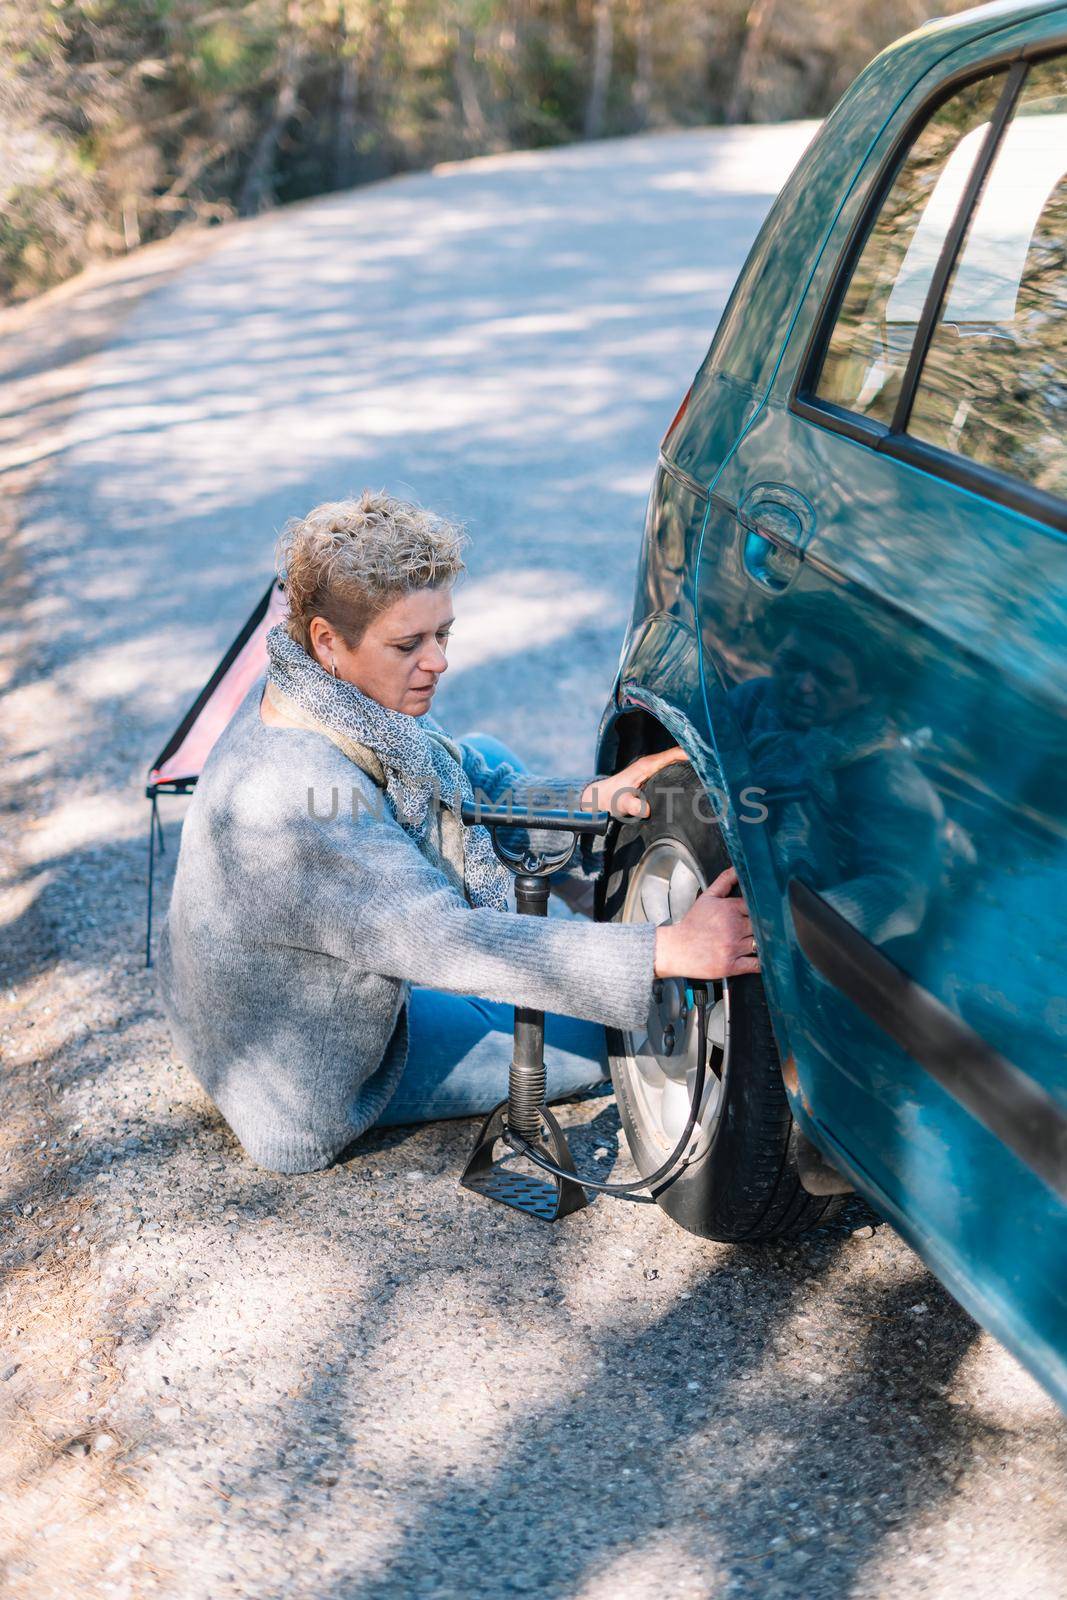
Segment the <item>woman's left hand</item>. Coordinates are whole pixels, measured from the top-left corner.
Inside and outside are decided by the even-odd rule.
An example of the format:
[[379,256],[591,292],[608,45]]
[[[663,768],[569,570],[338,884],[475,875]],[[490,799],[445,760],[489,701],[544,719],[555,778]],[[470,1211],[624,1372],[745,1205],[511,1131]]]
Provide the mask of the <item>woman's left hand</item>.
[[647,798],[636,792],[655,773],[664,767],[678,761],[688,761],[689,757],[681,747],[676,746],[667,750],[640,757],[613,776],[597,777],[587,785],[581,796],[580,807],[583,811],[608,810],[615,817],[647,817],[651,811]]

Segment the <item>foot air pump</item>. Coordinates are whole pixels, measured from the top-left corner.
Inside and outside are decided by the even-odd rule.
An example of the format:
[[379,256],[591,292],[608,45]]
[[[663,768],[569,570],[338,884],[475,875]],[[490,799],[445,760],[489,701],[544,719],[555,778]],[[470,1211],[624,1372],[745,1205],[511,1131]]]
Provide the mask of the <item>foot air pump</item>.
[[[484,1121],[460,1182],[470,1190],[547,1221],[557,1220],[587,1206],[586,1189],[636,1203],[653,1204],[657,1194],[674,1182],[692,1158],[697,1140],[693,1140],[706,1083],[708,989],[702,981],[687,984],[687,1002],[696,1009],[698,1033],[697,1066],[685,1128],[667,1160],[649,1176],[629,1184],[613,1185],[577,1173],[564,1132],[546,1105],[543,1010],[516,1007],[507,1099],[499,1103]],[[489,827],[496,856],[515,875],[516,907],[520,914],[546,916],[550,889],[548,876],[570,864],[579,834],[604,835],[615,819],[608,811],[579,817],[563,810],[525,811],[517,816],[511,806],[491,809],[473,801],[461,804],[462,822]],[[560,845],[534,848],[528,839],[513,847],[500,838],[498,830],[536,829],[562,834]],[[517,1169],[514,1163],[523,1158],[545,1174],[543,1178]],[[494,1152],[501,1143],[507,1150],[499,1159]]]

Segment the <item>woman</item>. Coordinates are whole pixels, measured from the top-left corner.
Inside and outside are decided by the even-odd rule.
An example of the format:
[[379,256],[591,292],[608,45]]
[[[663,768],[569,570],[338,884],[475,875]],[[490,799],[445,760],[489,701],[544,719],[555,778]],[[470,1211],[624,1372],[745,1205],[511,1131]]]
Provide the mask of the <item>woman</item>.
[[371,1124],[473,1115],[487,1110],[505,1094],[514,1005],[545,1010],[549,1097],[574,1095],[607,1076],[602,1024],[633,1030],[646,1021],[654,977],[717,977],[758,970],[747,912],[725,873],[676,925],[599,925],[580,919],[535,919],[513,913],[513,877],[495,857],[487,828],[462,824],[458,807],[478,790],[496,802],[536,789],[536,803],[645,814],[638,788],[661,764],[685,758],[678,748],[641,760],[611,778],[534,779],[496,751],[488,761],[475,740],[452,741],[428,714],[447,656],[463,537],[454,526],[408,503],[366,491],[359,499],[320,506],[285,530],[279,547],[290,615],[268,633],[268,666],[210,753],[185,819],[172,897],[159,945],[158,973],[174,1044],[257,1164],[286,1173],[325,1168]]

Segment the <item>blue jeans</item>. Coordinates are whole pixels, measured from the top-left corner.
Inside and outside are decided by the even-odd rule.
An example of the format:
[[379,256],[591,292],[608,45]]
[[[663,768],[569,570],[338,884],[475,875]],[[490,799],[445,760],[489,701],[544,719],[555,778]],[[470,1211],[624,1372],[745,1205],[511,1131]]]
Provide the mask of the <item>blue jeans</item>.
[[[508,1005],[413,985],[409,1001],[409,1045],[407,1063],[394,1094],[375,1126],[390,1126],[484,1114],[505,1097],[513,1038],[514,1008]],[[545,1057],[548,1101],[571,1098],[609,1079],[604,1027],[586,1020],[549,1013],[545,1017]],[[523,761],[504,744],[488,734],[476,733],[463,736],[493,765],[503,762],[526,771]]]

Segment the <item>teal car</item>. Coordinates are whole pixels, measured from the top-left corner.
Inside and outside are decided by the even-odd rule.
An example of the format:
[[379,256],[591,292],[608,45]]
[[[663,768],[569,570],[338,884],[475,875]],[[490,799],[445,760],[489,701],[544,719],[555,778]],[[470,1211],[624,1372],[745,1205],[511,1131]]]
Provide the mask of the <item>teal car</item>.
[[[717,985],[709,1023],[710,1068],[694,1158],[659,1201],[683,1227],[722,1241],[792,1235],[821,1221],[851,1188],[888,1218],[957,1297],[1067,1405],[1067,791],[1067,4],[994,4],[928,25],[882,53],[852,85],[807,150],[762,227],[701,367],[663,441],[649,501],[631,620],[599,734],[597,771],[613,771],[642,753],[681,746],[686,755],[648,783],[649,818],[613,824],[598,885],[597,915],[618,921],[677,919],[723,865],[735,865],[757,929],[762,974]],[[646,1029],[609,1039],[617,1101],[634,1160],[649,1173],[683,1130],[695,1068],[696,1024],[684,983],[657,983]]]

